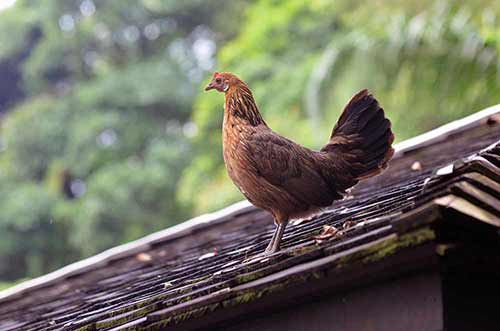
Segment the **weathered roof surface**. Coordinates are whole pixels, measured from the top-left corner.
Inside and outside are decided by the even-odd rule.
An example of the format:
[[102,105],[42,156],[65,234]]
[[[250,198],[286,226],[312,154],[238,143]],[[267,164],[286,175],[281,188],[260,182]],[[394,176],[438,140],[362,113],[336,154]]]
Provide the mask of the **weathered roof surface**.
[[[486,226],[500,228],[500,184],[500,106],[401,144],[389,168],[384,174],[359,184],[347,199],[335,203],[328,211],[312,220],[289,226],[285,232],[282,251],[266,259],[247,259],[265,248],[275,228],[268,214],[245,203],[239,204],[219,213],[203,216],[129,244],[121,246],[48,275],[0,293],[0,330],[153,330],[168,326],[202,327],[242,313],[241,309],[252,309],[270,298],[284,298],[284,294],[296,296],[307,295],[307,289],[297,290],[300,284],[328,283],[329,287],[344,287],[353,279],[360,282],[369,275],[358,270],[356,276],[348,272],[352,266],[375,264],[402,250],[417,250],[428,242],[436,240],[436,235],[431,226],[449,212],[458,213]],[[320,242],[314,239],[321,231],[324,225],[334,226],[343,233]]]

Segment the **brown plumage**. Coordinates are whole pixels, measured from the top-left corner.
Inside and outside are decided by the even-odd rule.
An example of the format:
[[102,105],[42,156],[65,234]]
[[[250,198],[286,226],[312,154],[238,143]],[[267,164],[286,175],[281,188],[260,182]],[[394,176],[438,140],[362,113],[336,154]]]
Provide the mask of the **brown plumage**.
[[383,110],[378,104],[377,100],[366,90],[359,91],[346,106],[332,132],[329,142],[319,151],[313,151],[275,133],[267,125],[260,114],[251,92],[245,83],[232,73],[216,73],[205,90],[215,89],[225,93],[223,132],[223,155],[228,174],[235,184],[251,203],[270,212],[273,216],[277,227],[276,231],[265,253],[272,253],[278,251],[280,242],[289,219],[304,217],[324,207],[331,205],[334,200],[341,199],[348,189],[363,179],[377,175],[386,167],[394,152],[391,146],[394,138],[389,120],[385,118]]

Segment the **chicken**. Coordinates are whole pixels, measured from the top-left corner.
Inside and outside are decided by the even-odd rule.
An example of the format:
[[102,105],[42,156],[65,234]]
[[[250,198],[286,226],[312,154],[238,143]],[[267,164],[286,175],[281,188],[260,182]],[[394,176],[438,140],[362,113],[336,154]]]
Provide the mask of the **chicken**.
[[363,90],[354,95],[345,108],[333,130],[328,143],[319,151],[313,151],[277,134],[270,129],[260,114],[251,92],[247,85],[234,74],[216,72],[205,90],[215,90],[225,93],[223,132],[222,136],[224,161],[229,176],[245,197],[253,204],[271,213],[276,225],[276,230],[264,254],[271,254],[277,252],[286,227],[290,219],[306,217],[332,204],[334,200],[342,199],[348,189],[364,179],[377,175],[386,167],[394,152],[391,146],[394,139],[390,123],[377,101],[367,90]]

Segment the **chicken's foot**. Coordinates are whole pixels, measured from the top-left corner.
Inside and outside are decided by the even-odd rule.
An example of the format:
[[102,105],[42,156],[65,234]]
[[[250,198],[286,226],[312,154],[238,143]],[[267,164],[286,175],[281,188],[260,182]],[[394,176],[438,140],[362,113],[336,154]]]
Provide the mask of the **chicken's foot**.
[[264,254],[269,255],[267,254],[272,254],[280,250],[280,244],[286,227],[288,223],[288,219],[284,221],[278,222],[275,223],[277,224],[276,229],[267,248],[265,249]]

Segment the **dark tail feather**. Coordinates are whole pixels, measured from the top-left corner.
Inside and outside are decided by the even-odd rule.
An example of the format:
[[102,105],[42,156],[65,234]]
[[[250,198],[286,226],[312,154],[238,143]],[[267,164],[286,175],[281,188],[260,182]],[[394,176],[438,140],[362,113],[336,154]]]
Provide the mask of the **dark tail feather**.
[[[330,152],[334,154],[336,159],[340,159],[337,165],[343,172],[348,172],[353,186],[358,180],[375,176],[385,169],[394,152],[391,146],[394,140],[394,136],[391,130],[391,122],[386,118],[383,110],[379,105],[376,99],[366,90],[362,90],[353,96],[345,108],[333,130],[329,143],[322,148],[322,152]],[[342,190],[348,187],[337,187]],[[347,184],[340,186],[347,186]]]

